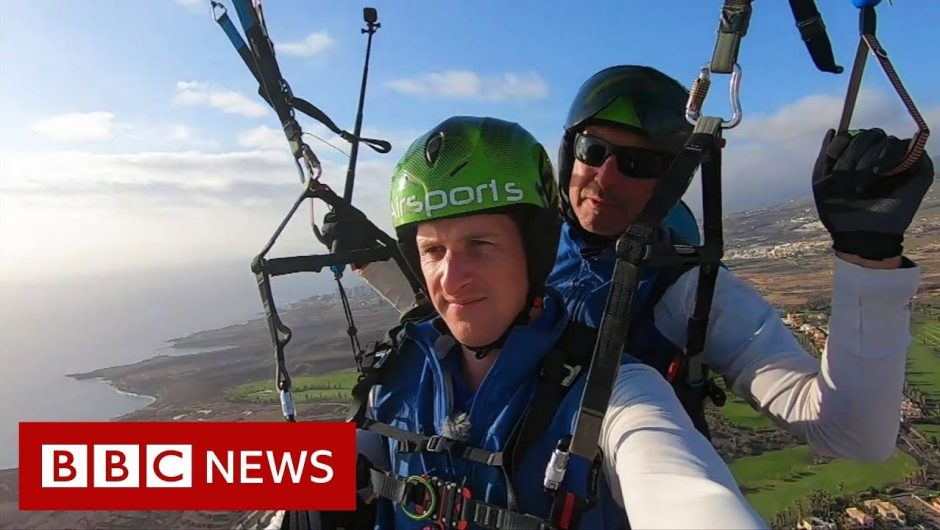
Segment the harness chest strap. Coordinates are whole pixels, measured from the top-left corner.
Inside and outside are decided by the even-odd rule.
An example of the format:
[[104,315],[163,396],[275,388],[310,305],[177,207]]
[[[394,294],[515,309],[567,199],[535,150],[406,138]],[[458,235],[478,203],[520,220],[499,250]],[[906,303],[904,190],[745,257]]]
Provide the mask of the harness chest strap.
[[503,451],[493,452],[470,446],[462,442],[438,435],[428,436],[411,432],[383,423],[365,419],[357,427],[373,432],[387,438],[393,439],[403,444],[400,452],[418,452],[445,453],[453,457],[465,459],[474,462],[499,467],[503,465],[504,455]]
[[[542,363],[539,382],[532,399],[539,407],[530,406],[520,422],[518,432],[509,446],[509,453],[488,451],[440,436],[428,436],[404,430],[366,417],[367,397],[372,387],[379,382],[381,372],[389,356],[377,361],[373,351],[370,356],[373,362],[352,392],[356,404],[354,413],[350,418],[358,427],[398,441],[406,452],[446,453],[453,457],[502,468],[505,476],[507,466],[512,466],[511,475],[515,476],[515,465],[536,440],[549,426],[558,407],[589,360],[584,353],[583,341],[594,336],[593,330],[577,323],[569,323],[557,346],[546,355]],[[576,524],[580,512],[593,504],[594,493],[589,494],[589,502],[580,501],[571,493],[555,492],[556,498],[560,498],[561,513],[552,519],[556,524],[535,516],[470,498],[470,493],[467,488],[432,477],[403,477],[373,469],[371,474],[373,493],[403,506],[409,503],[422,507],[424,502],[429,502],[432,491],[441,506],[427,511],[434,511],[435,520],[439,519],[454,528],[465,528],[457,523],[471,522],[485,528],[504,529],[567,529]],[[390,352],[396,350],[401,344],[400,327],[389,333]],[[512,486],[506,474],[508,496]],[[589,491],[596,492],[596,486],[589,485]]]

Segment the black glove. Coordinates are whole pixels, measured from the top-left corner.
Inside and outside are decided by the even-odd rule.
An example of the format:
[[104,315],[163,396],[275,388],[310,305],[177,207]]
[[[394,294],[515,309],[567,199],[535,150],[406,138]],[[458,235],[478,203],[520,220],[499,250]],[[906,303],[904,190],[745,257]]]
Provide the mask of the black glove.
[[377,239],[374,227],[369,223],[353,215],[343,216],[334,210],[325,214],[320,231],[319,239],[333,253],[370,248],[377,245]]
[[934,172],[933,164],[926,152],[906,171],[893,175],[883,175],[904,160],[910,141],[886,135],[883,130],[875,128],[837,134],[830,129],[825,137],[813,171],[813,191],[819,218],[831,235],[834,250],[874,260],[891,258],[902,255],[903,236],[933,180]]

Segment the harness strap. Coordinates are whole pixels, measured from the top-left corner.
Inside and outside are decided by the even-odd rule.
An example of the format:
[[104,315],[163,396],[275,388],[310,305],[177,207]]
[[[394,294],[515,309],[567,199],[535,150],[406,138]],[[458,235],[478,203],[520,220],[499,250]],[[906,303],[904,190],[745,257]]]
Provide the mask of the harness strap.
[[571,386],[589,361],[585,353],[587,340],[593,343],[597,333],[592,329],[579,323],[572,321],[568,325],[558,344],[544,357],[540,370],[539,384],[533,396],[532,402],[522,420],[518,435],[512,445],[510,463],[511,470],[513,477],[526,452],[548,428],[563,399],[567,396]]
[[[360,137],[341,129],[321,110],[311,103],[301,98],[293,97],[275,64],[273,50],[260,17],[249,8],[236,1],[235,5],[247,36],[255,46],[254,51],[240,36],[222,4],[211,0],[211,4],[215,18],[251,73],[259,83],[259,95],[275,109],[289,138],[300,133],[300,129],[289,115],[289,108],[295,109],[324,125],[331,131],[350,143],[364,143],[377,152],[384,154],[391,150],[391,143],[382,140]],[[273,62],[274,68],[265,66]],[[268,46],[262,45],[267,40]],[[300,147],[292,143],[292,147]],[[259,68],[259,64],[266,65]]]
[[475,462],[498,467],[503,465],[504,457],[504,452],[493,452],[483,449],[469,446],[463,442],[438,435],[428,436],[407,431],[390,425],[364,418],[358,427],[395,440],[402,444],[400,452],[415,452],[444,453],[456,458],[461,458]]
[[[687,358],[697,357],[704,349],[706,333],[718,270],[723,252],[723,240],[721,214],[721,147],[723,143],[720,125],[707,118],[701,118],[702,127],[707,128],[713,136],[715,145],[704,153],[701,162],[704,227],[704,245],[700,251],[699,281],[697,286],[695,306],[687,325],[687,344],[683,354]],[[688,375],[690,382],[700,381],[705,375],[699,366],[693,366]]]
[[788,0],[799,32],[816,67],[821,71],[838,74],[843,72],[843,67],[836,64],[831,45],[824,22],[813,0]]
[[[658,181],[652,197],[640,216],[616,242],[617,260],[614,267],[611,287],[594,350],[569,451],[589,461],[594,460],[603,421],[617,375],[620,356],[629,330],[630,312],[639,277],[639,265],[649,252],[648,239],[660,225],[671,207],[679,200],[691,181],[706,151],[714,147],[715,135],[700,131],[700,125],[696,125],[696,129],[663,178]],[[709,123],[704,118],[699,124]]]
[[[376,495],[401,505],[401,509],[412,519],[435,521],[443,528],[465,529],[471,524],[487,529],[500,530],[552,530],[556,529],[547,520],[531,515],[517,512],[472,498],[469,489],[434,477],[426,476],[416,476],[404,478],[393,474],[373,469],[371,475],[373,491]],[[414,511],[410,508],[411,504],[417,507]]]
[[741,41],[747,32],[752,11],[751,4],[753,0],[724,0],[719,26],[719,32],[710,65],[711,72],[728,74],[732,73],[737,60]]
[[687,340],[681,355],[674,360],[667,377],[674,386],[678,397],[698,430],[710,439],[710,430],[704,417],[704,398],[709,397],[715,405],[722,406],[726,399],[725,394],[709,376],[709,368],[703,361],[701,354],[704,348],[717,276],[723,251],[723,240],[721,216],[721,150],[723,143],[719,119],[704,117],[696,127],[713,135],[715,144],[703,154],[701,163],[704,229],[704,244],[699,251],[700,263],[694,308],[687,322]]

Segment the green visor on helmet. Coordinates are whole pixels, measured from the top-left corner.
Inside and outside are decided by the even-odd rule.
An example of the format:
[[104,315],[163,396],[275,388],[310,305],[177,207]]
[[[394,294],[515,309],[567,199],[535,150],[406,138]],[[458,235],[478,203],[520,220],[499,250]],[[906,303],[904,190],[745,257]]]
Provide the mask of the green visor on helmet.
[[608,122],[630,128],[643,134],[669,152],[678,152],[691,133],[692,127],[685,118],[685,107],[688,96],[686,89],[674,79],[651,67],[627,65],[611,67],[598,72],[583,84],[571,105],[564,129],[570,132],[591,120]]
[[420,222],[528,204],[540,208],[558,208],[558,194],[551,164],[544,149],[531,134],[517,124],[493,118],[455,117],[443,122],[413,142],[394,170],[391,188],[391,207],[395,229]]

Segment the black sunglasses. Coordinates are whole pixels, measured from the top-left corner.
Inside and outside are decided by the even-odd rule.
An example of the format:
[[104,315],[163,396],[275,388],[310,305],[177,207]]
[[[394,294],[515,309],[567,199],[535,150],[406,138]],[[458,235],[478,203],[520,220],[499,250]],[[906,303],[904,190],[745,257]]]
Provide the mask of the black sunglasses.
[[642,148],[621,146],[614,145],[602,139],[579,132],[574,139],[574,154],[576,159],[592,167],[600,167],[610,155],[615,155],[618,170],[623,174],[630,177],[641,179],[656,179],[663,175],[671,162],[672,157],[666,153]]

